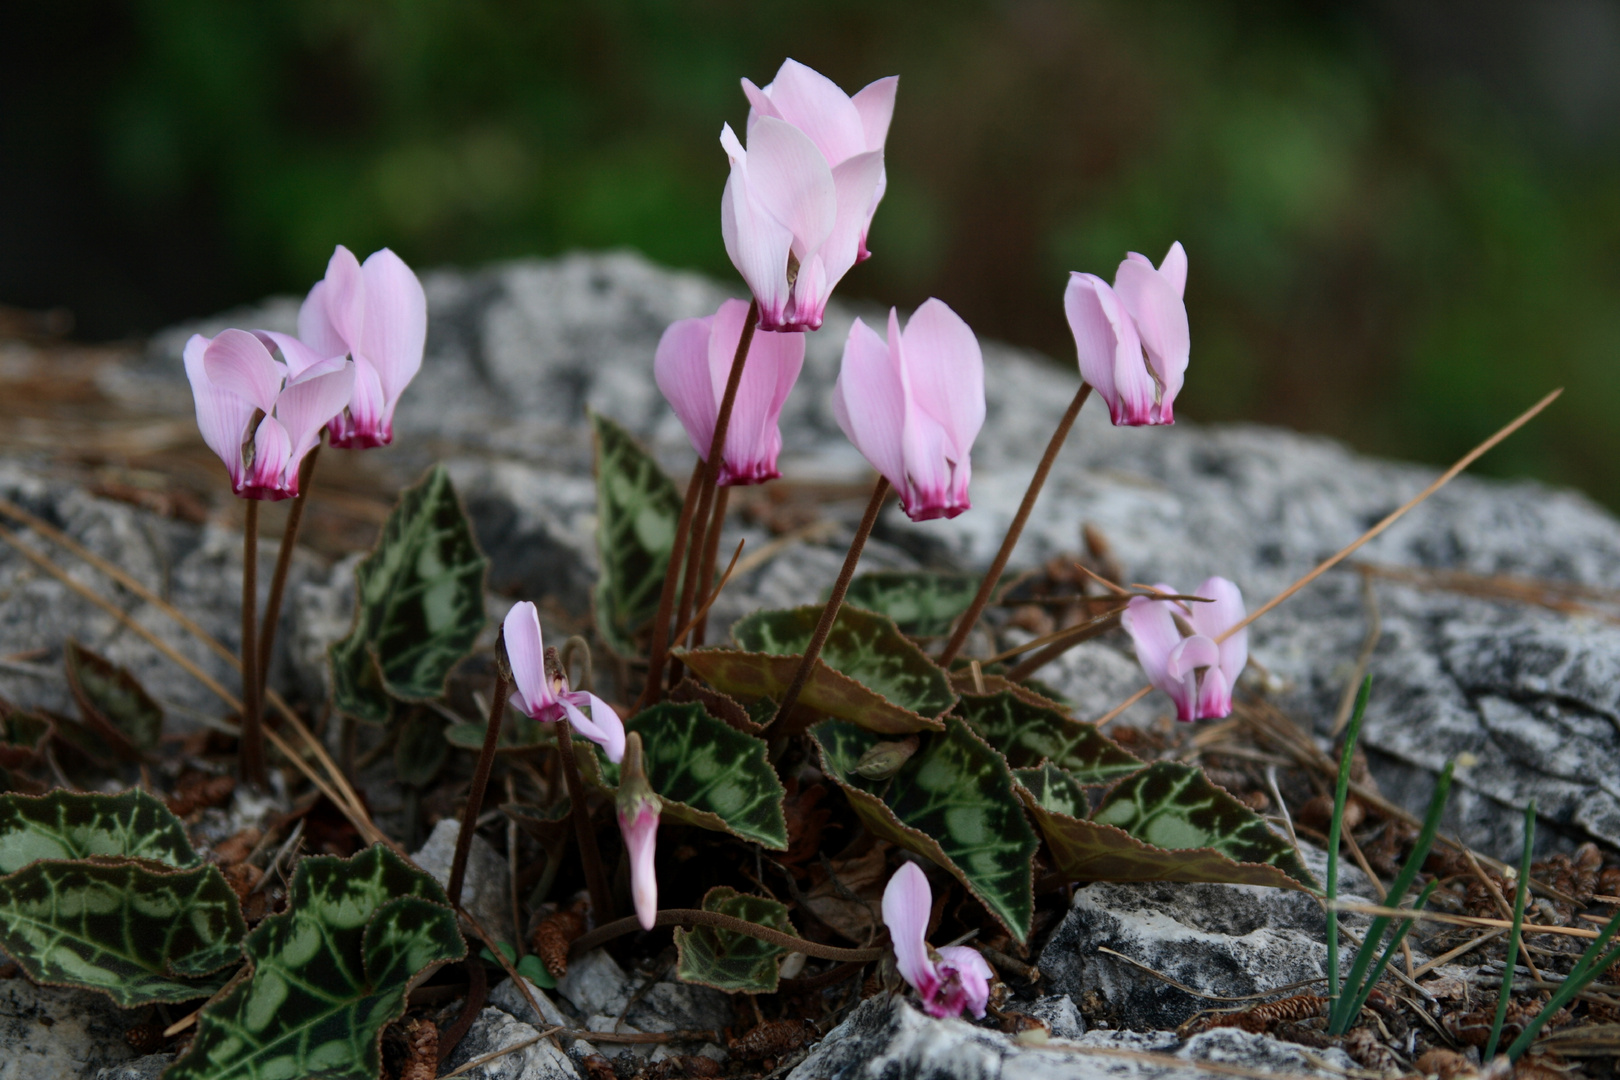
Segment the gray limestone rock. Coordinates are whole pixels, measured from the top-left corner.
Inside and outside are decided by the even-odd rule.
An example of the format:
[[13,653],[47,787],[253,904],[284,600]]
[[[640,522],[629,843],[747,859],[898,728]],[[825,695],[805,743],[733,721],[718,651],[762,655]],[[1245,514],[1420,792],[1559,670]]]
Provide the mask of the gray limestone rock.
[[174,1054],[160,1054],[143,1056],[128,1062],[102,1068],[95,1075],[95,1080],[160,1080],[164,1070],[174,1061]]
[[1022,1011],[1043,1021],[1048,1025],[1052,1037],[1062,1039],[1076,1039],[1085,1033],[1085,1022],[1072,997],[1065,994],[1046,995],[1022,1007]]
[[[580,1074],[573,1061],[558,1049],[550,1039],[541,1039],[475,1067],[461,1075],[477,1080],[577,1080]],[[492,1053],[527,1042],[539,1034],[538,1030],[497,1008],[487,1007],[482,1011],[446,1063],[450,1069],[458,1068]]]
[[26,978],[14,977],[0,983],[0,1080],[60,1080],[95,1077],[100,1070],[120,1066],[135,1057],[122,1036],[130,1020],[104,996],[82,991],[32,985]]
[[[605,950],[598,949],[571,961],[566,975],[560,980],[556,991],[587,1018],[581,1026],[598,1031],[614,1030],[622,1012],[624,1020],[616,1030],[650,1032],[689,1031],[719,1031],[733,1021],[729,996],[709,988],[662,979],[646,989],[626,1011],[626,1005],[640,988],[638,981],[628,976]],[[626,1049],[603,1043],[598,1049],[609,1057]]]
[[[931,1019],[902,999],[877,997],[864,1002],[789,1074],[789,1080],[869,1080],[900,1075],[915,1080],[1089,1080],[1106,1077],[1139,1079],[1221,1075],[1165,1060],[1199,1061],[1299,1075],[1332,1076],[1336,1073],[1321,1069],[1297,1047],[1260,1035],[1221,1028],[1183,1041],[1171,1033],[1091,1032],[1072,1040],[1053,1039],[1040,1046],[1021,1043],[1003,1034],[961,1021]],[[1354,1066],[1342,1050],[1312,1052],[1338,1070]]]
[[[507,861],[476,833],[470,845],[461,898],[462,906],[478,919],[484,930],[499,940],[510,944],[513,930]],[[416,865],[432,876],[442,885],[447,887],[460,825],[453,817],[439,820],[424,845],[410,856]]]

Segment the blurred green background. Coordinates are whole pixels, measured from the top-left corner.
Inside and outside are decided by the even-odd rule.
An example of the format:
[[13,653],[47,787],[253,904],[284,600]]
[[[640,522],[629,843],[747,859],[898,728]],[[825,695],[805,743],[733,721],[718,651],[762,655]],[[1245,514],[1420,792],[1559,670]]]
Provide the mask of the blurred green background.
[[1198,419],[1251,419],[1335,434],[1366,450],[1438,462],[1453,458],[1555,384],[1571,390],[1551,414],[1486,459],[1486,471],[1573,483],[1620,508],[1620,42],[1620,0],[1282,2],[1278,0],[936,1],[629,0],[559,3],[513,0],[12,0],[0,36],[0,303],[72,309],[80,337],[114,339],[275,291],[303,291],[338,241],[364,253],[386,243],[419,267],[628,244],[665,263],[729,275],[716,212],[726,167],[717,132],[746,115],[738,77],[766,82],[789,54],[853,90],[879,75],[902,75],[888,153],[890,187],[870,239],[876,257],[850,274],[840,292],[907,306],[938,294],[985,334],[1073,357],[1059,302],[1068,269],[1109,275],[1127,248],[1158,257],[1178,237],[1190,251],[1194,360],[1177,415]]

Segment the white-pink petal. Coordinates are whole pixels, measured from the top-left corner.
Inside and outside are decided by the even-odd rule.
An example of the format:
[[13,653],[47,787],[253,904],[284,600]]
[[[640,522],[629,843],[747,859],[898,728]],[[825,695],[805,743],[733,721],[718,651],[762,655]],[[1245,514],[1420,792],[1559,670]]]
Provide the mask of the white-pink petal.
[[285,367],[275,361],[262,341],[252,333],[237,329],[227,329],[214,338],[205,351],[203,363],[208,378],[215,386],[236,394],[266,414],[272,413],[285,376]]
[[391,417],[392,406],[420,369],[425,347],[427,316],[425,293],[415,273],[390,249],[384,248],[370,254],[361,268],[364,290],[363,351],[376,369],[387,406],[385,421]]
[[907,397],[899,367],[891,357],[889,344],[857,317],[847,338],[839,375],[833,391],[833,411],[840,428],[873,467],[899,490],[904,490],[906,483],[906,465],[903,449]]
[[932,908],[932,894],[925,874],[915,863],[905,862],[893,875],[886,886],[881,905],[882,919],[890,934],[898,970],[903,978],[925,997],[931,996],[939,981],[934,965],[928,954],[926,935]]
[[514,684],[522,699],[521,709],[532,718],[541,719],[540,712],[556,703],[545,668],[543,638],[537,608],[532,602],[523,601],[513,605],[503,623],[502,636]]

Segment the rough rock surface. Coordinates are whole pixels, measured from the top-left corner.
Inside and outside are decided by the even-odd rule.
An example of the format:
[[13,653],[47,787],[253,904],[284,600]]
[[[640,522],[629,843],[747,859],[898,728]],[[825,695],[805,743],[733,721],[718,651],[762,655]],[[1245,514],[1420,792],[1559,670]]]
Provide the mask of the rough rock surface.
[[[469,848],[461,898],[463,907],[477,919],[485,931],[499,940],[511,943],[513,929],[507,861],[486,841],[475,832]],[[423,846],[411,855],[413,862],[447,888],[460,825],[454,818],[446,818],[439,821]]]
[[[548,1039],[541,1040],[473,1068],[461,1075],[477,1080],[575,1080],[580,1074],[573,1062]],[[485,1056],[532,1039],[540,1033],[530,1025],[497,1008],[488,1007],[482,1011],[446,1063],[453,1070]]]
[[[507,264],[473,272],[428,274],[429,358],[398,412],[399,445],[379,457],[406,479],[438,455],[448,459],[493,558],[492,585],[577,606],[594,574],[586,407],[606,412],[650,442],[679,477],[689,468],[691,449],[647,374],[658,335],[672,319],[710,312],[730,290],[698,276],[662,270],[633,255],[613,252]],[[1374,773],[1396,799],[1421,811],[1434,770],[1451,757],[1464,761],[1449,826],[1498,855],[1515,850],[1518,808],[1532,795],[1555,830],[1543,830],[1549,845],[1588,835],[1620,843],[1620,702],[1611,673],[1620,665],[1620,626],[1610,620],[1374,578],[1382,634],[1370,667],[1375,680],[1364,739],[1381,756]],[[1254,605],[1280,590],[1424,486],[1437,470],[1363,458],[1326,439],[1248,426],[1118,430],[1092,402],[1055,468],[1014,560],[1015,568],[1078,549],[1082,523],[1109,538],[1129,578],[1192,587],[1212,572],[1234,578]],[[1444,569],[1539,578],[1609,590],[1620,586],[1620,524],[1584,497],[1533,483],[1501,483],[1462,477],[1358,553],[1361,561],[1423,572]],[[987,343],[987,422],[974,450],[973,513],[914,526],[892,509],[884,515],[868,564],[985,563],[1012,515],[1049,432],[1076,387],[1073,366]],[[1370,623],[1359,574],[1340,569],[1255,625],[1252,656],[1283,682],[1285,708],[1325,731]],[[783,414],[786,478],[864,484],[865,465],[835,428],[827,398],[854,309],[834,303],[822,331],[809,336],[805,371]],[[712,620],[720,628],[751,604],[813,601],[829,579],[863,496],[852,485],[850,499],[823,508],[847,527],[785,549],[729,586]],[[244,324],[291,328],[296,304],[280,299],[159,335],[145,360],[119,373],[119,392],[175,416],[190,408],[177,358],[184,333]],[[1091,717],[1106,712],[1141,684],[1139,671],[1118,640],[1099,640],[1075,650],[1043,674]],[[1126,722],[1145,722],[1167,710],[1156,694],[1127,713]],[[752,548],[770,538],[761,529],[737,528]],[[1528,402],[1502,402],[1503,420]]]
[[[1226,1075],[1129,1055],[1144,1054],[1300,1075],[1337,1075],[1317,1067],[1299,1048],[1261,1035],[1220,1028],[1183,1041],[1171,1033],[1091,1032],[1072,1040],[1052,1040],[1041,1046],[1024,1045],[1001,1033],[957,1020],[935,1021],[899,998],[885,1000],[880,997],[865,1001],[789,1074],[789,1080],[860,1080],[900,1076],[915,1080],[1034,1080],[1047,1077],[1080,1080],[1105,1077],[1146,1078]],[[1312,1052],[1338,1069],[1354,1067],[1342,1050]]]
[[122,1036],[130,1021],[105,997],[87,992],[31,985],[25,978],[17,977],[0,982],[0,1080],[56,1080],[94,1076],[103,1068],[117,1066],[135,1057]]
[[[1076,890],[1070,911],[1048,939],[1037,964],[1045,977],[1044,988],[1077,1001],[1095,995],[1113,1026],[1137,1031],[1173,1029],[1213,1002],[1186,992],[1143,969],[1150,969],[1202,994],[1234,999],[1325,976],[1325,918],[1321,904],[1305,893],[1250,886],[1213,884],[1095,883]],[[1370,901],[1374,895],[1365,877],[1353,865],[1342,867],[1340,897]],[[1301,854],[1318,881],[1325,877],[1325,853],[1302,843]],[[1368,920],[1359,916],[1342,916],[1344,927],[1359,931]],[[1346,969],[1354,956],[1348,942],[1340,952]]]

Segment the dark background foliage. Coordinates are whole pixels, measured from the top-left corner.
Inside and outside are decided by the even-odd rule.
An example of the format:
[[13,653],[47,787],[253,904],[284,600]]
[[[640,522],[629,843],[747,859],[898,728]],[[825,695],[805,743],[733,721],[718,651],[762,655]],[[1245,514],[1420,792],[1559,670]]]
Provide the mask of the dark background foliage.
[[1195,359],[1179,414],[1198,419],[1246,418],[1332,433],[1368,450],[1438,461],[1454,456],[1555,384],[1572,390],[1552,415],[1487,459],[1491,470],[1576,484],[1620,506],[1620,382],[1611,375],[1620,354],[1620,0],[1125,0],[1089,4],[1056,0],[828,0],[812,5],[771,0],[13,0],[0,22],[0,303],[71,309],[81,338],[115,339],[275,291],[301,291],[319,274],[335,241],[364,253],[386,243],[419,267],[626,244],[664,262],[729,275],[716,221],[726,166],[717,131],[745,117],[739,75],[764,83],[787,54],[821,69],[850,91],[886,73],[903,77],[888,153],[890,188],[871,237],[876,257],[846,278],[844,293],[908,306],[938,294],[983,333],[1072,357],[1059,300],[1068,269],[1110,274],[1127,248],[1158,258],[1176,237],[1188,246]]

